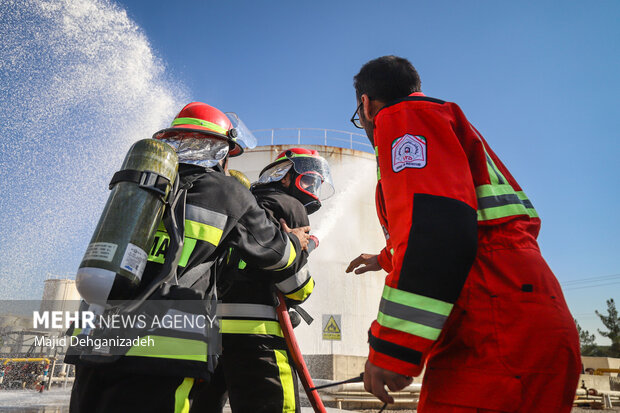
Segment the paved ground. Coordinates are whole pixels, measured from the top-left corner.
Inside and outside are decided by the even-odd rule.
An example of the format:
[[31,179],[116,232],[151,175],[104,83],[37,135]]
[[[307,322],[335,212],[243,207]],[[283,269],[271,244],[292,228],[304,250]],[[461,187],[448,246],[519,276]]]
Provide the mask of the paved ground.
[[[580,408],[573,408],[572,413],[620,413],[620,407],[614,407],[613,409],[599,410]],[[330,413],[343,413],[347,412],[356,413],[376,413],[380,410],[376,409],[362,410],[341,410],[328,408],[327,411]],[[384,410],[383,413],[416,413],[416,410]],[[310,408],[302,408],[302,413],[313,413],[313,410]],[[548,412],[551,413],[556,413],[554,412]]]
[[[68,413],[68,402],[70,391],[68,388],[63,390],[53,390],[49,392],[40,393],[32,391],[0,391],[0,413]],[[620,413],[620,405],[612,409],[602,410],[598,410],[582,408],[573,408],[572,413]],[[344,413],[348,412],[355,413],[377,413],[379,409],[351,410],[341,410],[334,408],[327,408],[328,413]],[[417,413],[412,409],[407,410],[386,410],[382,413]],[[302,413],[313,413],[313,410],[309,407],[302,407]],[[226,407],[225,413],[231,413],[230,408]]]
[[[572,413],[620,413],[620,407],[614,407],[613,409],[599,410],[588,409],[580,408],[573,408]],[[416,410],[384,410],[383,413],[416,413]],[[374,409],[369,410],[355,411],[361,413],[376,413],[380,410]],[[327,411],[331,412],[337,412],[344,413],[344,410],[333,409]],[[307,411],[303,410],[303,413],[312,413],[311,409]],[[351,410],[346,412],[352,412]],[[556,413],[554,412],[548,412],[551,413]]]

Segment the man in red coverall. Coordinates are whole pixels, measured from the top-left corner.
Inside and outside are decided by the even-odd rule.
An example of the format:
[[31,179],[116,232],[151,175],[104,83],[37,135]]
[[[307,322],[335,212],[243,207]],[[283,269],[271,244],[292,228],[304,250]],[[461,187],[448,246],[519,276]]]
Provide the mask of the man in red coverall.
[[365,130],[376,151],[378,162],[377,211],[387,239],[387,247],[377,256],[364,253],[350,263],[347,273],[358,267],[357,273],[383,268],[388,272],[378,314],[369,331],[370,350],[364,376],[365,388],[386,403],[393,401],[384,389],[401,390],[426,366],[418,412],[464,413],[477,412],[570,412],[580,369],[579,343],[575,324],[566,304],[558,282],[542,257],[536,241],[540,226],[540,220],[530,201],[506,168],[456,104],[427,97],[421,93],[419,76],[409,61],[395,56],[386,56],[367,62],[354,79],[358,108],[352,121]]

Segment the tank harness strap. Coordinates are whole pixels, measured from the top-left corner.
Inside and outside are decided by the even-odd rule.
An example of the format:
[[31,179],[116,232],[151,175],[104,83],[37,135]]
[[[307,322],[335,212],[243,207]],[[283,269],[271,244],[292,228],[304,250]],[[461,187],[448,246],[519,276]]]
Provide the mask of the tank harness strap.
[[216,261],[210,261],[201,264],[184,273],[179,277],[178,281],[178,285],[182,287],[191,287],[200,279],[205,275],[206,275],[215,262]]
[[189,287],[193,286],[208,269],[200,265],[196,268],[201,270],[193,274],[191,271],[179,278],[183,280],[187,274],[193,277],[187,279],[188,282],[179,282],[177,279],[177,268],[182,252],[184,240],[185,226],[185,213],[186,197],[187,193],[192,186],[194,182],[204,176],[208,172],[206,169],[204,173],[193,174],[188,176],[177,176],[175,182],[175,186],[171,192],[173,195],[169,197],[170,205],[165,209],[163,217],[163,222],[167,232],[170,236],[170,244],[164,259],[164,264],[159,274],[144,291],[139,298],[136,298],[128,309],[130,311],[134,310],[140,305],[162,285],[168,282],[173,282],[180,285]]
[[132,182],[137,184],[141,188],[152,191],[163,197],[166,195],[166,190],[170,185],[170,180],[164,176],[150,171],[143,171],[127,169],[118,171],[114,174],[109,184],[109,189],[112,189],[114,185],[120,182]]
[[299,305],[291,305],[290,308],[296,311],[308,326],[309,325],[314,321],[314,318],[304,309]]

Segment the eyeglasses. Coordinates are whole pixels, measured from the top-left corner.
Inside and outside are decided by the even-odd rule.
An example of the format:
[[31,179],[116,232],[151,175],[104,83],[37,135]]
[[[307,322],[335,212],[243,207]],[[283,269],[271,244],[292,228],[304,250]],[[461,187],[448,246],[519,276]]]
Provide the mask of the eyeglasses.
[[363,102],[360,102],[353,115],[350,120],[351,122],[356,128],[363,129],[359,116],[359,111],[362,107],[363,106]]

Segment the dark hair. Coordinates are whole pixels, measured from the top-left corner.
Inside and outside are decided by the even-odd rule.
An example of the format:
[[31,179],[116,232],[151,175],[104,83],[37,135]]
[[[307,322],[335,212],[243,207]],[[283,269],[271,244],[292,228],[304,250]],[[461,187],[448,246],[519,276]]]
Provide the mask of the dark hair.
[[354,86],[356,91],[356,95],[359,101],[363,94],[367,94],[370,98],[380,100],[387,103],[394,100],[408,96],[412,93],[421,91],[421,80],[414,66],[406,59],[391,55],[377,58],[368,62],[361,68],[359,73],[354,78]]

